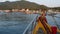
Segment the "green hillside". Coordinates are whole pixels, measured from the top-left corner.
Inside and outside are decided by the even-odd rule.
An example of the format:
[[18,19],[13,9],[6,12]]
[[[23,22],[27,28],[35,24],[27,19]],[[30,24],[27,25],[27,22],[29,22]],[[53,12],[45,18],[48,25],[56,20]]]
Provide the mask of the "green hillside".
[[24,8],[27,9],[25,8],[32,9],[47,9],[49,8],[43,5],[40,5],[32,2],[26,1],[21,1],[11,2],[5,1],[7,2],[0,2],[0,9],[20,9]]

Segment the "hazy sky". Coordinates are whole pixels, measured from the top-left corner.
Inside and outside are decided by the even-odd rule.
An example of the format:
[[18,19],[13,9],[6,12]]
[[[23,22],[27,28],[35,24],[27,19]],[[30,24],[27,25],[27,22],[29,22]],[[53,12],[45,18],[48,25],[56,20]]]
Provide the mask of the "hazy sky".
[[[26,0],[28,1],[37,3],[42,5],[42,4],[47,6],[50,7],[55,7],[59,6],[60,8],[60,0]],[[6,0],[1,0],[0,1],[1,2],[8,1]],[[9,1],[17,1],[15,0],[8,0]]]

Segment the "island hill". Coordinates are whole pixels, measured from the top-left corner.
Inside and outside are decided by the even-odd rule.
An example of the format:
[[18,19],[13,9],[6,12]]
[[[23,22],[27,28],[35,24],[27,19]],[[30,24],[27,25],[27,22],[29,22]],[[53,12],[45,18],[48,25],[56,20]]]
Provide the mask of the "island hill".
[[53,7],[48,7],[44,5],[40,5],[33,2],[25,1],[19,1],[11,2],[8,1],[4,2],[0,2],[0,10],[6,10],[19,9],[25,9],[36,10],[43,9],[47,10],[50,9],[55,10],[59,10],[60,12],[60,7],[55,7],[51,8]]
[[0,10],[3,9],[24,9],[22,8],[26,9],[28,8],[29,9],[33,9],[31,10],[35,9],[33,10],[41,9],[45,9],[49,8],[43,5],[40,5],[32,2],[26,1],[19,1],[11,2],[7,1],[5,2],[0,2]]

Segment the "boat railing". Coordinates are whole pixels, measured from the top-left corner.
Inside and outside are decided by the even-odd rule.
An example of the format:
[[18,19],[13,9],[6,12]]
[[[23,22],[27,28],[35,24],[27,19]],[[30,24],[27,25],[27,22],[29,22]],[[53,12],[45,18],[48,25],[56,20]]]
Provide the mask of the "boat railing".
[[38,19],[38,15],[37,14],[35,18],[34,16],[34,18],[30,23],[29,25],[28,23],[28,25],[24,31],[23,34],[32,34],[32,31],[36,25],[37,24],[36,21]]

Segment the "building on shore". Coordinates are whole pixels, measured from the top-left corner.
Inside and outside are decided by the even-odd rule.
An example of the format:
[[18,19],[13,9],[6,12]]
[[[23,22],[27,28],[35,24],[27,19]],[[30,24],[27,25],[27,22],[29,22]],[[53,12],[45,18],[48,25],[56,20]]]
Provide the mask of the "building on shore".
[[12,12],[18,12],[20,10],[18,9],[12,9]]

